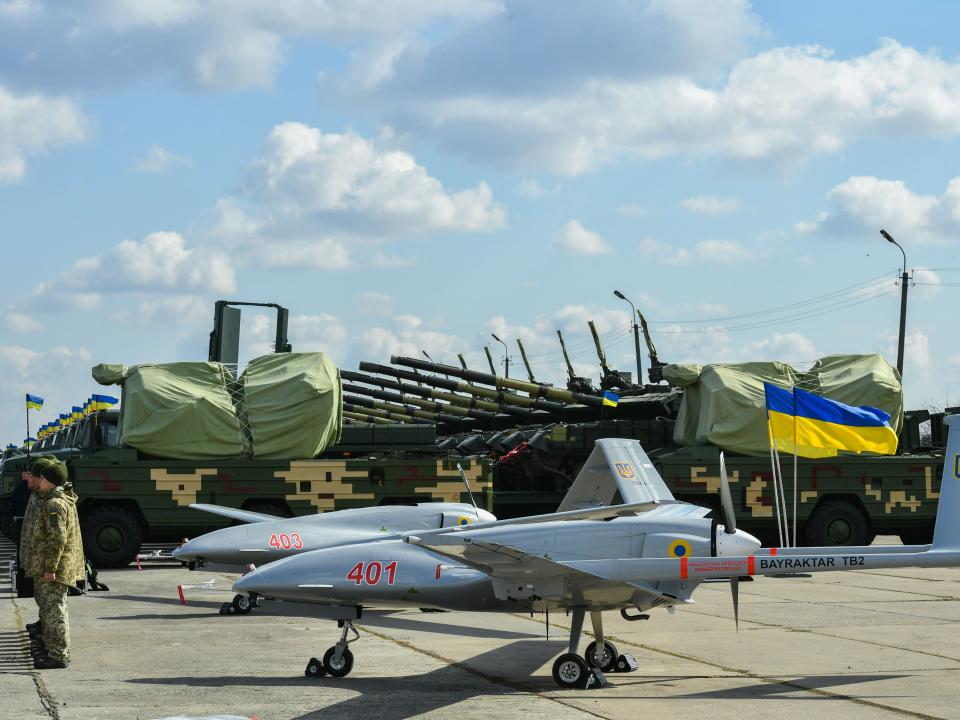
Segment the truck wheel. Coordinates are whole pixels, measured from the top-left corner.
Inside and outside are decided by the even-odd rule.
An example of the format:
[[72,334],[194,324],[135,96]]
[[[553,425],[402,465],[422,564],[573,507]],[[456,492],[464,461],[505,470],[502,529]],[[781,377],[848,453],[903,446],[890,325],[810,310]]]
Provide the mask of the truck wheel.
[[827,499],[818,504],[805,525],[804,532],[808,546],[859,546],[868,545],[872,539],[866,519],[858,507],[851,502],[839,499]]
[[134,561],[143,541],[143,529],[135,516],[128,510],[119,506],[105,506],[94,509],[87,514],[82,524],[84,547],[87,559],[97,568],[121,568]]

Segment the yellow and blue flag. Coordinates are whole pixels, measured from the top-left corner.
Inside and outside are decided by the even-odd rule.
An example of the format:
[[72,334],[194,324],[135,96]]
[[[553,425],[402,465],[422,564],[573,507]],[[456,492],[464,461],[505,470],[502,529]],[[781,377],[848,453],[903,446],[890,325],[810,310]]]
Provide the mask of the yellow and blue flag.
[[59,415],[60,427],[63,428],[68,427],[72,422],[72,418],[69,414],[61,413]]
[[94,394],[91,396],[92,406],[93,410],[103,410],[108,409],[119,402],[118,398],[102,395]]
[[38,396],[27,393],[26,396],[26,408],[31,409],[39,410],[43,407],[44,399]]
[[27,437],[24,441],[24,447],[30,448],[31,447],[36,443],[36,438],[31,437]]
[[855,407],[819,396],[800,389],[789,390],[764,382],[766,406],[772,443],[778,450],[791,453],[795,450],[799,456],[811,458],[836,456],[839,450],[859,453],[896,454],[898,442],[897,435],[889,424],[890,415],[882,410],[868,406]]
[[618,394],[611,391],[604,391],[603,396],[603,406],[616,407],[618,404],[620,397]]

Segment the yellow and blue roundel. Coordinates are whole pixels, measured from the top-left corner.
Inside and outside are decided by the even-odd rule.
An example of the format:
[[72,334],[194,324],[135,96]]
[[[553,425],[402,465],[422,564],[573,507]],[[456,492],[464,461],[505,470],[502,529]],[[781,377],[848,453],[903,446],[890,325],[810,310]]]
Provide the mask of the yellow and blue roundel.
[[668,555],[671,557],[680,558],[689,557],[692,550],[690,543],[681,539],[676,539],[668,547]]
[[463,526],[470,525],[472,521],[470,517],[462,515],[457,518],[456,524],[459,526]]

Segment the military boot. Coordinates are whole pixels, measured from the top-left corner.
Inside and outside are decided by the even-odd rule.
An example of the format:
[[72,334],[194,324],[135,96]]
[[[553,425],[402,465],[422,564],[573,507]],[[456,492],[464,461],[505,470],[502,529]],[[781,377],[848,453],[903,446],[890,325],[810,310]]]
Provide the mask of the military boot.
[[48,655],[44,655],[34,660],[34,669],[63,669],[69,667],[69,661],[65,661],[52,658]]

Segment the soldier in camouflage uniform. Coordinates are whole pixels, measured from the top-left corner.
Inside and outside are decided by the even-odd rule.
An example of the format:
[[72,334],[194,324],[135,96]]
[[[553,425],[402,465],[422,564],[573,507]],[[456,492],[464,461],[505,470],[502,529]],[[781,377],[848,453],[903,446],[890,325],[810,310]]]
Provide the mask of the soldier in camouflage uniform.
[[66,668],[69,663],[69,629],[66,601],[68,589],[84,576],[84,560],[80,530],[76,507],[77,496],[70,490],[63,487],[67,482],[67,467],[61,462],[52,462],[41,469],[39,488],[41,499],[30,552],[31,565],[30,569],[34,579],[40,611],[46,654],[35,660],[34,667],[40,669]]
[[[31,568],[32,560],[31,553],[40,503],[40,497],[38,489],[42,469],[54,460],[48,457],[39,457],[31,465],[28,471],[24,473],[25,480],[31,492],[23,518],[19,546],[19,566],[30,579],[31,586],[33,581]],[[30,623],[25,626],[32,638],[41,639],[42,621],[38,619],[37,623]],[[39,601],[37,591],[33,588],[33,596],[39,607]]]

